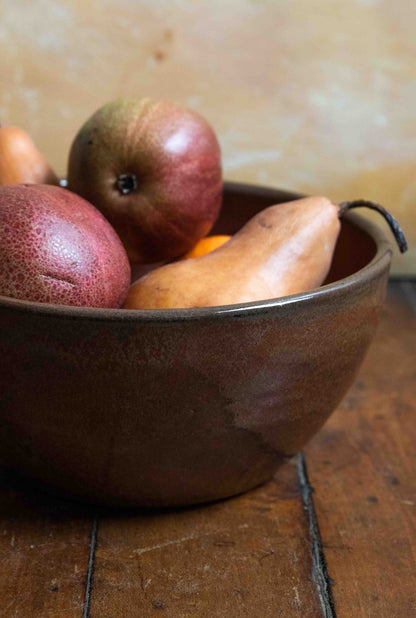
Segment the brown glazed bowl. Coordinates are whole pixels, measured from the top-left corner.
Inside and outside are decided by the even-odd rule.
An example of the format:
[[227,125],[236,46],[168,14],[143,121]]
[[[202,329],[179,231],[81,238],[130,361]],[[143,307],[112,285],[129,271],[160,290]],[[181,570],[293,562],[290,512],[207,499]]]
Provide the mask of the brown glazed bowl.
[[[154,507],[196,504],[241,493],[269,479],[284,460],[294,455],[320,429],[351,385],[373,336],[385,296],[392,249],[378,228],[357,215],[345,216],[331,271],[325,285],[308,293],[239,305],[177,310],[116,310],[55,306],[0,298],[0,436],[5,465],[58,491],[77,498],[108,504]],[[260,208],[299,197],[294,193],[227,182],[222,213],[212,233],[233,233]]]

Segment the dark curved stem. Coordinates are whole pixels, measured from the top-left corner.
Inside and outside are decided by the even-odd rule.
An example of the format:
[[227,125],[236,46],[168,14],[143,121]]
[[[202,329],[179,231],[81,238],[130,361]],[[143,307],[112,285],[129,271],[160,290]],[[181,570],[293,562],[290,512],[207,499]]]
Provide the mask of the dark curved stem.
[[401,228],[397,221],[390,212],[389,212],[382,206],[369,200],[358,199],[358,200],[342,202],[339,206],[339,216],[342,217],[344,213],[354,208],[365,207],[376,211],[384,217],[388,224],[394,236],[401,253],[407,252],[408,246],[407,241]]

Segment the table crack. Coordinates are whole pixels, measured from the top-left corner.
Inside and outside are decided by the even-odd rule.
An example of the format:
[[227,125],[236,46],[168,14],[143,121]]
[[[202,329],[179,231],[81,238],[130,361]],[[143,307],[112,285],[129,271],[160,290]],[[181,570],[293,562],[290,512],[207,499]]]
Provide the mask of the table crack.
[[93,578],[95,557],[95,553],[97,544],[98,528],[98,519],[96,516],[93,520],[92,525],[90,541],[90,550],[87,573],[84,602],[83,605],[83,611],[82,618],[89,618],[90,614],[90,606]]
[[322,612],[323,618],[336,618],[336,614],[332,590],[332,581],[329,575],[325,556],[316,512],[312,495],[313,489],[309,481],[306,463],[303,453],[298,453],[296,457],[297,469],[301,487],[304,508],[308,515],[312,557],[312,578],[315,584]]

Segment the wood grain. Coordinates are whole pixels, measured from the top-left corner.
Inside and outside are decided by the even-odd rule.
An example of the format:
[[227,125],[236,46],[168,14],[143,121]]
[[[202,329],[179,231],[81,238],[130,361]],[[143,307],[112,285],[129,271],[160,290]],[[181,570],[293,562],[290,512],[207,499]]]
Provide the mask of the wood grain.
[[260,488],[233,499],[197,508],[138,516],[124,517],[109,516],[100,520],[90,610],[91,618],[123,618],[127,616],[145,617],[164,615],[172,617],[241,617],[254,618],[307,616],[311,618],[321,616],[318,599],[313,581],[307,514],[303,507],[295,462],[290,462],[282,468],[275,480]]
[[338,618],[351,617],[403,618],[416,616],[416,313],[410,297],[416,293],[416,284],[391,283],[382,321],[355,384],[342,404],[323,429],[306,448],[309,477],[315,491],[314,497],[329,573],[334,580],[333,594]]
[[53,618],[63,616],[78,618],[82,616],[88,565],[91,518],[86,510],[72,503],[48,496],[31,487],[19,484],[14,478],[12,483],[4,474],[0,481],[0,616],[6,618]]

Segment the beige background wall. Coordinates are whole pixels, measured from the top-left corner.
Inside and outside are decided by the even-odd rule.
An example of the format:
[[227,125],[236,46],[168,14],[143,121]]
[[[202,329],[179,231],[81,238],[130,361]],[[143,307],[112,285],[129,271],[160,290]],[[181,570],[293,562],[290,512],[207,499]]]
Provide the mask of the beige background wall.
[[0,0],[0,123],[17,124],[27,130],[61,175],[65,174],[67,155],[73,137],[84,120],[102,104],[121,95],[163,97],[191,107],[203,114],[215,127],[222,146],[225,178],[327,195],[336,201],[363,197],[381,202],[395,214],[407,234],[411,249],[405,257],[395,255],[393,272],[416,274],[416,10],[413,0],[211,0],[207,2],[186,0]]

